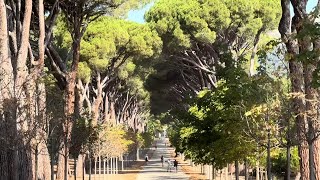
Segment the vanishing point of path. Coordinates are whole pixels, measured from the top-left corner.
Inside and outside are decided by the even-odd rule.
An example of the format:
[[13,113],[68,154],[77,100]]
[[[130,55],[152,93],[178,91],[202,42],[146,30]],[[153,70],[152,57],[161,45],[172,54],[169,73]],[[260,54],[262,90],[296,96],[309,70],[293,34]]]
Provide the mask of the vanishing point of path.
[[[151,158],[149,154],[149,162],[143,166],[143,168],[139,173],[137,177],[137,180],[171,180],[169,179],[176,180],[189,180],[189,176],[188,176],[182,172],[181,167],[178,166],[178,170],[177,174],[173,168],[172,168],[171,172],[167,172],[167,162],[166,162],[169,158],[172,159],[170,156],[174,150],[173,148],[165,146],[165,141],[166,140],[162,139],[156,141],[157,148],[154,152]],[[164,166],[162,167],[160,159],[162,154],[164,157],[165,163],[164,161]],[[145,157],[140,157],[143,158]]]

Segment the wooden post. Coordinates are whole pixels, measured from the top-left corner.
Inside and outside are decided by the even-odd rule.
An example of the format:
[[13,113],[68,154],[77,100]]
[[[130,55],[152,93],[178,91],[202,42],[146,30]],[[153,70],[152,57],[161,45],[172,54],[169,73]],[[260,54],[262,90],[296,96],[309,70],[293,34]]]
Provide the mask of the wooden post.
[[106,173],[105,169],[106,171],[106,160],[104,158],[103,163],[103,172],[104,176]]
[[111,160],[107,159],[107,174],[109,174],[109,161]]
[[118,157],[116,157],[115,160],[115,168],[116,166],[115,170],[115,174],[118,174]]
[[110,174],[113,174],[113,158],[111,158],[110,161]]
[[122,154],[122,161],[120,162],[122,162],[121,166],[121,170],[124,171],[124,159]]
[[99,154],[99,171],[98,173],[100,176],[101,172],[101,156]]

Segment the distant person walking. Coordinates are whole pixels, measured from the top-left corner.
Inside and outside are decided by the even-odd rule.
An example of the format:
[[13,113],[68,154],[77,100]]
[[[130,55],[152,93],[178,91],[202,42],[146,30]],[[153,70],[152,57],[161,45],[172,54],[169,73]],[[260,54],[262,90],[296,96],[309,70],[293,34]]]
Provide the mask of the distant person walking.
[[146,164],[149,160],[148,154],[146,154],[145,159]]
[[173,165],[177,173],[177,169],[178,163],[176,159],[175,159],[173,163]]
[[167,172],[171,172],[171,168],[172,164],[169,158],[167,161],[168,165],[167,170]]
[[163,164],[164,162],[164,158],[162,154],[161,157],[161,159],[162,167],[165,165]]

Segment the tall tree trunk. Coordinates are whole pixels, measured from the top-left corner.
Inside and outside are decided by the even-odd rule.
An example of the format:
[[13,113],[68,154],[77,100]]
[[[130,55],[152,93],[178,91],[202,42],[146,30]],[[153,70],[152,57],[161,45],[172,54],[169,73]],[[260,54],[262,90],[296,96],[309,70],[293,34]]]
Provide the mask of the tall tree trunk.
[[45,85],[42,81],[42,74],[44,70],[44,65],[45,43],[45,28],[44,7],[43,0],[38,0],[39,10],[39,39],[38,43],[39,47],[39,58],[37,62],[37,67],[35,67],[35,73],[36,77],[34,77],[36,86],[36,95],[37,103],[36,101],[37,107],[37,112],[36,116],[38,120],[39,127],[37,129],[37,135],[36,139],[39,139],[39,144],[37,145],[39,154],[38,155],[38,170],[37,177],[43,180],[50,179],[50,168],[51,170],[50,158],[48,148],[46,143],[47,141],[47,135],[46,128],[47,130],[46,111],[46,92]]
[[290,0],[281,0],[282,12],[282,16],[279,25],[279,31],[281,35],[283,41],[286,45],[287,51],[290,57],[289,64],[290,78],[292,86],[291,92],[295,94],[295,96],[292,101],[293,107],[293,114],[296,118],[297,132],[299,140],[298,151],[299,149],[301,180],[309,180],[309,161],[308,144],[306,140],[306,124],[304,115],[305,111],[305,105],[303,99],[300,97],[305,94],[303,88],[304,84],[303,77],[303,70],[301,62],[295,59],[299,52],[299,47],[297,41],[294,39],[292,39],[291,33],[299,30],[296,29],[301,27],[301,13],[305,15],[305,1],[301,1],[301,5],[299,1],[293,0],[291,2],[294,8],[295,15],[291,24],[290,5]]
[[[73,33],[72,31],[73,43],[72,48],[73,54],[73,58],[70,70],[69,71],[66,76],[66,87],[64,101],[65,99],[64,106],[64,114],[66,119],[63,123],[64,137],[64,142],[62,143],[62,147],[59,154],[60,159],[63,159],[64,163],[64,166],[61,164],[58,165],[58,179],[63,179],[61,175],[64,174],[64,179],[67,180],[68,176],[68,165],[69,151],[71,136],[71,132],[73,125],[74,114],[75,92],[76,79],[78,68],[80,56],[80,42],[82,37],[81,32],[82,21],[79,13],[79,9],[74,12],[73,17],[74,21],[73,22]],[[75,7],[81,9],[83,7]]]
[[[26,109],[27,103],[25,98],[26,94],[24,84],[29,81],[27,79],[28,75],[27,58],[28,53],[29,41],[30,26],[32,9],[32,0],[26,0],[25,3],[23,25],[21,35],[21,44],[18,53],[16,64],[16,73],[14,90],[15,90],[14,94],[17,101],[17,118],[16,120],[19,131],[28,131],[29,124],[28,120],[32,121],[32,119],[28,119]],[[12,156],[15,157],[18,155],[18,159],[13,158],[12,163],[15,163],[16,159],[19,163],[19,168],[17,168],[17,164],[15,164],[11,167],[13,171],[17,171],[20,173],[12,173],[14,174],[12,178],[16,180],[17,176],[22,177],[27,180],[29,179],[33,179],[32,168],[33,161],[32,160],[32,149],[29,143],[29,137],[18,137],[21,144],[25,145],[24,149],[19,149],[17,153],[13,152]],[[16,22],[19,23],[19,20]]]
[[307,64],[304,68],[304,80],[305,84],[306,102],[306,111],[308,127],[308,135],[309,155],[309,166],[310,180],[314,180],[319,178],[316,177],[316,172],[315,168],[320,165],[319,162],[315,162],[314,159],[314,149],[316,146],[315,142],[314,144],[315,133],[316,129],[315,130],[315,125],[317,117],[317,104],[314,102],[317,102],[318,97],[317,92],[312,86],[312,81],[313,73],[315,69],[315,66],[311,64]]
[[66,80],[66,90],[64,100],[65,98],[65,108],[64,106],[65,121],[63,122],[64,138],[64,142],[62,143],[62,147],[59,154],[57,178],[59,179],[63,179],[67,180],[68,176],[68,164],[69,152],[71,136],[71,131],[73,126],[74,112],[75,94],[75,90],[76,78],[80,54],[80,38],[79,40],[73,43],[73,63],[70,71],[67,75]]
[[11,63],[11,59],[9,53],[9,44],[7,24],[7,17],[6,6],[5,1],[0,1],[0,74],[2,75],[0,83],[0,90],[1,94],[0,99],[0,135],[4,138],[0,138],[1,147],[0,150],[0,176],[4,179],[9,179],[8,160],[9,160],[7,154],[9,142],[8,144],[8,130],[8,123],[7,125],[8,120],[12,122],[15,119],[9,118],[14,116],[10,110],[10,103],[12,106],[13,99],[12,94],[13,96],[13,68]]
[[[320,178],[320,163],[320,139],[318,138],[317,138],[314,143],[314,161],[317,165],[315,167],[316,176],[319,180]],[[320,49],[320,38],[316,39],[314,43],[313,42],[314,51],[319,51]],[[320,117],[319,116],[319,109],[316,110],[318,111],[317,114],[318,116],[316,120],[315,124],[314,125],[317,130],[318,132],[320,128],[320,127],[318,123],[317,124],[316,122],[319,122]],[[320,60],[320,56],[319,55],[316,59],[317,63],[318,64]],[[319,97],[320,92],[319,88],[317,91]],[[320,0],[319,2],[318,0],[318,8],[319,6]],[[318,105],[319,107],[319,104]]]

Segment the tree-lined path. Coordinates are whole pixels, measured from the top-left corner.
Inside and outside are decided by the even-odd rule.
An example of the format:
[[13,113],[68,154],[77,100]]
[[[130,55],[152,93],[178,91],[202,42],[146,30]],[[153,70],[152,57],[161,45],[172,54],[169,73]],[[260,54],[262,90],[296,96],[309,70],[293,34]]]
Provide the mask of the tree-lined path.
[[[144,166],[143,165],[143,170],[141,170],[137,178],[137,180],[165,180],[169,179],[184,180],[188,180],[190,176],[188,176],[182,172],[181,168],[178,165],[178,170],[177,174],[172,168],[172,172],[167,172],[167,162],[166,162],[174,150],[173,148],[165,146],[165,140],[158,140],[156,141],[157,145],[157,149],[154,152],[151,158],[149,158],[149,162]],[[162,167],[160,159],[162,154],[164,157],[165,163],[164,161],[164,166]]]

